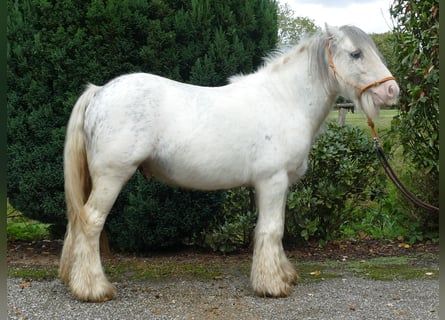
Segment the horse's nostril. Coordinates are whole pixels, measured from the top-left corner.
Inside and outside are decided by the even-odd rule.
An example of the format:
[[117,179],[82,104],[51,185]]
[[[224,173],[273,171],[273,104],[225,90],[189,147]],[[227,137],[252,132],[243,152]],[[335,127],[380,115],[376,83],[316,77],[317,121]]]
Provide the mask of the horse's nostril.
[[387,93],[390,98],[392,98],[397,97],[399,93],[399,89],[398,89],[397,85],[393,84],[390,84],[387,89]]
[[393,97],[395,92],[395,89],[393,85],[390,85],[388,88],[388,92],[387,92],[390,97]]

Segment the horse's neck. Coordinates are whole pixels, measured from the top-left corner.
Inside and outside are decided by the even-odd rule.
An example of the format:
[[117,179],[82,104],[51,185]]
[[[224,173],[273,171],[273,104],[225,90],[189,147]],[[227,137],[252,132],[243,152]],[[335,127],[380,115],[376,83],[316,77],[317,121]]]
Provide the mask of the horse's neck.
[[306,116],[310,120],[312,129],[312,135],[314,135],[318,132],[320,128],[327,118],[329,114],[332,109],[332,106],[335,101],[336,97],[335,93],[330,93],[326,92],[323,86],[318,86],[314,85],[314,86],[307,90],[308,100],[308,105],[311,107],[305,109]]
[[[336,92],[324,83],[328,79],[321,79],[319,74],[311,72],[308,66],[309,62],[300,59],[307,59],[307,54],[302,54],[292,62],[288,61],[286,66],[277,65],[277,68],[285,67],[285,70],[276,70],[275,73],[276,80],[270,80],[270,74],[265,77],[271,82],[275,82],[272,90],[277,90],[282,95],[287,96],[285,99],[293,105],[297,114],[305,116],[310,124],[312,136],[316,134],[327,117],[336,98]],[[284,56],[283,61],[286,61],[286,56]]]

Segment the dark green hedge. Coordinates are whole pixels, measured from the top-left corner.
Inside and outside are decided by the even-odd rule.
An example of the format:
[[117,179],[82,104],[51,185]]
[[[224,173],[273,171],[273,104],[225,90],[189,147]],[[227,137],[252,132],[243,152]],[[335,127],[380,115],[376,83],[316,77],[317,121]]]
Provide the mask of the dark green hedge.
[[[203,0],[132,1],[128,0],[91,1],[75,0],[8,0],[7,46],[8,181],[8,196],[12,205],[29,217],[54,224],[54,236],[62,236],[66,224],[63,188],[63,148],[66,126],[72,107],[88,82],[101,85],[121,74],[140,71],[153,73],[181,81],[204,85],[222,85],[230,75],[241,72],[250,72],[260,64],[262,57],[276,45],[277,37],[276,2],[269,0],[244,1],[228,0],[207,1]],[[160,210],[156,215],[163,216],[174,206],[163,204],[145,204],[149,197],[172,193],[171,199],[179,203],[168,224],[178,226],[164,229],[169,237],[175,228],[184,234],[195,231],[205,225],[207,213],[217,211],[216,204],[221,205],[219,196],[166,189],[150,192],[145,196],[138,194],[146,188],[145,181],[133,179],[116,204],[116,208],[123,208],[124,213],[114,210],[109,238],[118,246],[115,233],[123,231],[122,225],[128,224],[128,220],[137,225],[139,211]],[[189,212],[196,221],[185,228],[179,214],[186,211],[184,206],[192,203],[202,211],[202,215]],[[154,224],[148,224],[144,221],[139,224],[153,229],[144,230],[144,234],[160,232]],[[158,246],[151,240],[147,240],[146,246]],[[139,249],[144,245],[137,243],[133,249]],[[128,234],[139,238],[140,232]],[[166,237],[156,236],[164,243]],[[179,239],[170,240],[170,246]],[[129,248],[128,243],[119,246]]]
[[124,251],[137,251],[141,252],[151,249],[159,249],[170,248],[182,243],[191,243],[192,238],[195,233],[202,230],[211,222],[222,221],[223,214],[222,209],[222,203],[225,195],[221,192],[211,192],[189,191],[173,188],[155,181],[149,182],[138,172],[123,190],[107,221],[107,230],[110,235],[109,240],[112,246]]

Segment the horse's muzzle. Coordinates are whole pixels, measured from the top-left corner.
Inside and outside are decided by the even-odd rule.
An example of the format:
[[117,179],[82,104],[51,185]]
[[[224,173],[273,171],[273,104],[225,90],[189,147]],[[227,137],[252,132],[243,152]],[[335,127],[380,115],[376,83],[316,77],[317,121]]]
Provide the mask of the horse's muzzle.
[[384,82],[383,82],[376,86],[373,86],[368,89],[371,94],[375,104],[380,106],[383,105],[392,105],[396,103],[399,96],[400,90],[398,85],[395,80],[389,80]]

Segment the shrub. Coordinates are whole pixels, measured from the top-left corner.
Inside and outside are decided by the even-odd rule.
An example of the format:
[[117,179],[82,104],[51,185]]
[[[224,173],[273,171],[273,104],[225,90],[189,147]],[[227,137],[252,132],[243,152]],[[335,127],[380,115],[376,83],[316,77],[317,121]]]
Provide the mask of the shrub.
[[338,235],[341,225],[347,221],[353,219],[353,211],[363,205],[364,201],[371,200],[382,195],[384,191],[385,181],[379,168],[380,164],[373,149],[373,141],[358,128],[350,126],[339,127],[333,123],[329,123],[326,131],[318,137],[309,155],[309,170],[298,183],[291,188],[288,196],[286,220],[287,237],[295,241],[301,239],[307,240],[311,238],[319,239],[321,243],[334,238]]
[[[439,0],[416,1],[412,0],[395,0],[392,4],[390,10],[395,22],[394,33],[394,50],[397,57],[396,72],[402,91],[400,98],[400,116],[393,120],[392,132],[397,135],[403,148],[405,164],[411,170],[406,170],[401,178],[413,193],[432,205],[438,206],[439,200]],[[418,208],[401,197],[400,202],[408,216],[418,223],[421,229],[427,233],[433,232],[437,233],[439,229],[439,215],[435,212],[427,212]]]
[[248,246],[253,238],[253,231],[256,223],[257,215],[254,203],[254,192],[252,188],[240,187],[242,188],[232,189],[225,192],[224,211],[224,217],[223,222],[216,218],[210,226],[200,233],[199,237],[195,237],[195,242],[201,246],[225,253],[231,253]]
[[173,188],[156,181],[147,182],[143,176],[138,173],[131,180],[123,190],[107,221],[107,228],[110,234],[109,240],[113,247],[126,251],[141,252],[156,249],[170,248],[190,242],[192,236],[205,228],[213,221],[221,222],[222,216],[222,210],[223,192],[204,192],[184,190],[177,188]]
[[387,239],[392,239],[404,240],[411,244],[424,240],[424,235],[420,228],[418,223],[409,219],[405,210],[398,197],[397,188],[393,185],[389,183],[387,187],[387,194],[379,201],[369,205],[365,210],[358,208],[353,213],[354,220],[350,220],[341,227],[342,238],[355,239],[359,236],[360,238]]

